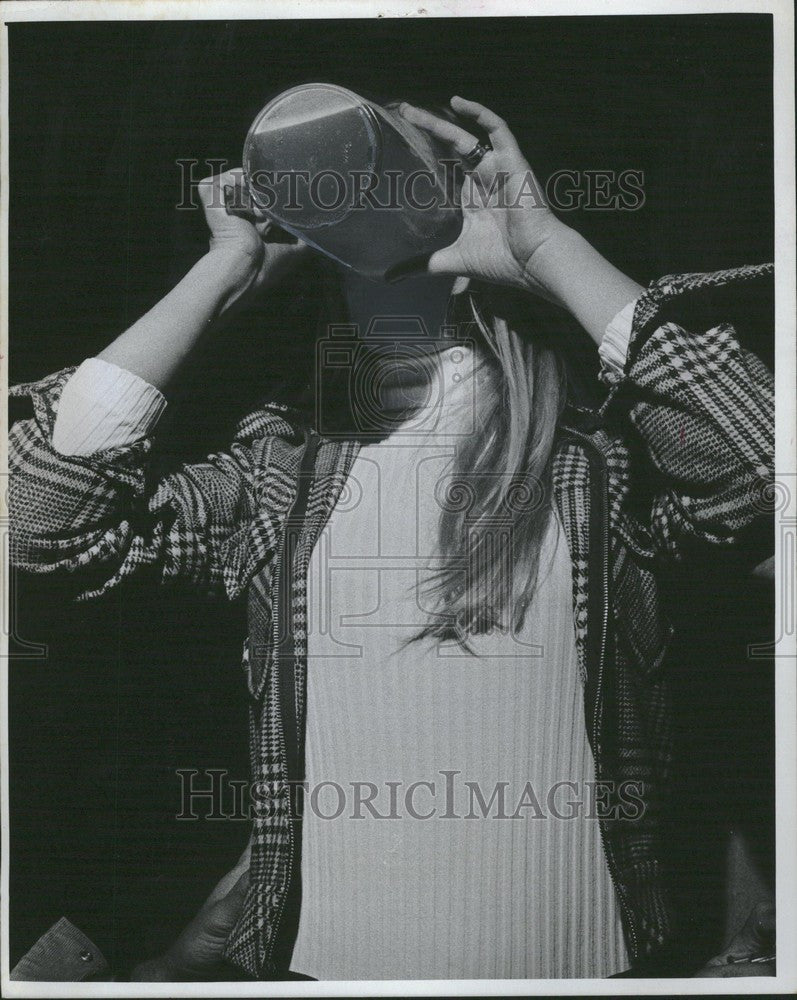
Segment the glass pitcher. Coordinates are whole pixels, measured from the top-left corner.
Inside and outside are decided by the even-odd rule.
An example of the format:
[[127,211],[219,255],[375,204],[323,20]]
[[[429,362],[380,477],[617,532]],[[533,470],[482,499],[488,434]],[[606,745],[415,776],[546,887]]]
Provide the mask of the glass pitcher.
[[243,170],[254,207],[289,232],[332,259],[372,279],[394,281],[424,266],[429,255],[455,241],[461,231],[462,219],[458,199],[461,177],[455,158],[420,129],[404,120],[395,106],[382,107],[339,86],[312,82],[281,93],[264,107],[249,130],[243,151]]

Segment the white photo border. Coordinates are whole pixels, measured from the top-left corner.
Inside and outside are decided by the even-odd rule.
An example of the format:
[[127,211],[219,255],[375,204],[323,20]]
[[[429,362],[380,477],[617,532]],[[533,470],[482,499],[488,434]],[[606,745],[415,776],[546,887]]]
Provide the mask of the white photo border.
[[[416,4],[370,0],[325,0],[323,5],[296,0],[270,0],[267,15],[260,0],[0,0],[0,394],[8,400],[8,190],[10,185],[8,147],[8,23],[37,21],[204,20],[349,18],[460,17],[731,14],[746,13],[769,14],[773,16],[776,335],[776,478],[790,486],[790,504],[782,516],[776,539],[776,616],[775,673],[777,770],[776,849],[776,891],[778,936],[781,942],[797,941],[797,674],[795,620],[795,548],[797,544],[797,460],[795,452],[797,317],[795,242],[794,15],[790,0],[635,2],[631,0],[494,0],[417,0]],[[0,787],[3,854],[0,870],[0,988],[7,997],[133,997],[368,996],[468,996],[728,994],[730,987],[726,979],[475,980],[387,981],[257,983],[51,983],[10,981],[8,935],[9,902],[8,665],[9,606],[7,553],[7,438],[5,425],[0,440],[0,507],[3,628],[0,633]],[[777,994],[797,991],[797,949],[783,946],[777,959],[777,977],[735,978],[733,994]]]

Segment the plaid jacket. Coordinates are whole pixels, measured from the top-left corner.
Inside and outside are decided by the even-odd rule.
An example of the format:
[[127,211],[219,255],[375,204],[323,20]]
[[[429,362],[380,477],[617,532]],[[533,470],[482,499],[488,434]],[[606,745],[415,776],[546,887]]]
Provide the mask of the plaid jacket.
[[[605,852],[621,905],[629,952],[636,963],[665,949],[677,934],[662,847],[673,748],[665,655],[672,632],[661,596],[661,571],[713,550],[745,547],[764,523],[765,547],[774,446],[772,375],[758,358],[741,348],[723,305],[771,284],[773,268],[765,264],[709,274],[666,277],[656,282],[638,299],[625,369],[600,375],[609,392],[599,411],[566,410],[553,461],[553,492],[571,552],[574,616],[588,730],[599,781],[635,782],[646,807],[640,817],[601,820]],[[80,599],[91,598],[148,569],[162,581],[189,580],[199,591],[248,600],[249,633],[243,652],[249,691],[252,778],[270,805],[255,819],[249,892],[241,917],[227,944],[226,957],[254,978],[278,978],[289,966],[299,915],[301,826],[287,782],[302,779],[307,628],[306,581],[310,555],[343,487],[359,446],[328,440],[302,428],[289,410],[268,405],[242,420],[229,450],[150,483],[146,472],[150,440],[84,457],[62,457],[50,444],[60,392],[72,368],[11,391],[32,398],[34,416],[13,426],[10,450],[12,559],[28,571],[72,577]]]

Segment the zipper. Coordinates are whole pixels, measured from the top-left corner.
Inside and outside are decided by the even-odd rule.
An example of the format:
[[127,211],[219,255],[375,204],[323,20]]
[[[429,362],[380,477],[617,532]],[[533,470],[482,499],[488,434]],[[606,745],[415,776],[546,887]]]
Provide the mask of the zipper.
[[[280,940],[286,906],[291,896],[291,888],[300,876],[297,843],[298,834],[291,781],[292,771],[300,782],[303,777],[303,754],[302,721],[299,717],[296,682],[299,659],[296,655],[293,637],[293,621],[286,619],[287,632],[283,635],[280,626],[282,597],[287,602],[286,613],[290,614],[293,584],[293,567],[313,481],[316,457],[320,440],[319,436],[313,429],[307,429],[305,437],[305,448],[300,465],[296,497],[286,520],[277,572],[272,626],[277,700],[280,707],[278,732],[280,750],[287,787],[282,794],[287,794],[289,850],[285,883],[264,964],[272,972],[274,952]],[[284,709],[288,697],[293,710],[291,719]],[[286,727],[291,727],[291,752],[286,737]]]
[[[581,442],[598,459],[597,463],[590,461],[590,490],[592,504],[599,493],[600,507],[600,519],[602,588],[602,611],[600,640],[598,650],[595,701],[592,716],[590,733],[594,750],[597,772],[600,747],[598,738],[601,718],[603,684],[608,632],[609,604],[609,543],[610,529],[608,501],[607,468],[605,458],[600,449],[589,436],[567,426],[566,433]],[[625,918],[631,940],[632,961],[638,957],[639,942],[632,912],[627,900],[625,889],[619,877],[616,859],[612,845],[604,830],[604,824],[599,820],[599,828],[610,875]],[[599,489],[592,489],[595,464],[600,465],[600,480]],[[592,544],[592,530],[589,537]],[[586,674],[589,678],[589,667]]]
[[[304,779],[304,718],[300,719],[295,679],[301,667],[301,657],[296,655],[293,643],[293,620],[289,619],[290,650],[287,655],[280,654],[281,640],[281,599],[283,595],[290,603],[293,578],[293,564],[297,549],[290,544],[294,537],[297,544],[305,520],[310,491],[315,480],[315,468],[317,452],[322,439],[314,429],[307,429],[305,451],[300,464],[297,496],[287,518],[278,567],[272,623],[273,631],[273,655],[277,659],[276,670],[277,699],[281,707],[288,693],[285,686],[289,673],[292,684],[291,696],[295,739],[295,764],[299,781]],[[291,769],[285,730],[287,722],[285,712],[280,710],[279,744],[288,784],[289,846],[287,875],[264,964],[269,971],[274,971],[274,954],[283,937],[283,921],[288,900],[297,907],[293,915],[298,930],[300,899],[291,899],[291,889],[301,876],[297,838],[302,831],[293,807],[294,803],[289,777]],[[348,461],[345,445],[337,458],[338,469],[342,470]],[[293,667],[289,672],[283,668],[288,659]],[[286,613],[292,614],[289,603]],[[332,502],[329,511],[335,506]]]
[[[292,817],[290,813],[290,788],[288,788],[289,807],[289,853],[285,891],[281,898],[264,964],[268,971],[274,971],[270,968],[278,937],[286,902],[288,898],[292,874],[295,862],[295,843]],[[273,634],[272,639],[274,655],[279,647],[279,640],[280,636],[279,625],[280,595],[282,588],[280,577],[282,569],[285,544],[285,537],[280,553],[280,564],[278,570],[277,582],[273,620]],[[281,717],[278,729],[278,735],[281,757],[287,767],[287,748],[284,733],[284,723]],[[281,683],[280,672],[277,668],[275,675],[277,690],[276,692],[278,703],[281,699]]]

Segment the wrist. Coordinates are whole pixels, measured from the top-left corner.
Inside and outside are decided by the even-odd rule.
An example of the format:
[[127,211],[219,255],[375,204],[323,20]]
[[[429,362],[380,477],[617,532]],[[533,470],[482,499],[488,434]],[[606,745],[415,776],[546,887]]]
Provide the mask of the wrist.
[[642,287],[611,264],[578,232],[560,223],[539,246],[529,260],[526,275],[528,289],[544,296],[567,311],[576,319],[597,345],[602,343],[609,322],[643,291]]
[[223,242],[211,246],[202,261],[207,263],[209,272],[213,274],[219,285],[229,292],[244,290],[253,283],[259,271],[261,262],[258,254],[248,247],[234,242]]
[[203,279],[208,281],[215,290],[218,305],[216,311],[217,317],[221,317],[229,312],[234,305],[238,304],[249,295],[256,285],[260,270],[260,261],[248,248],[229,243],[213,246],[199,263],[203,273]]
[[551,214],[542,224],[542,234],[538,234],[535,246],[522,266],[524,283],[529,291],[542,292],[550,299],[561,304],[563,297],[563,290],[568,280],[574,261],[586,242],[581,235]]

